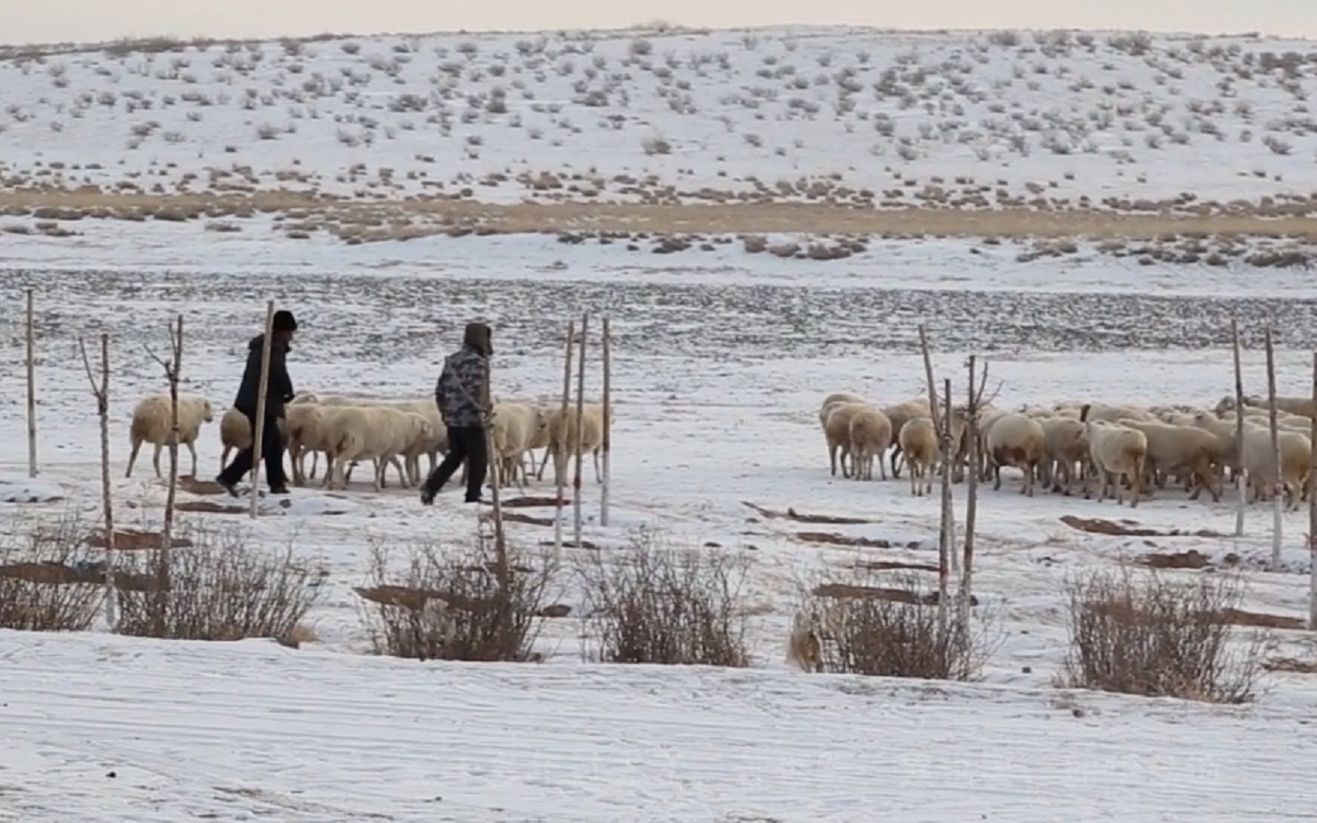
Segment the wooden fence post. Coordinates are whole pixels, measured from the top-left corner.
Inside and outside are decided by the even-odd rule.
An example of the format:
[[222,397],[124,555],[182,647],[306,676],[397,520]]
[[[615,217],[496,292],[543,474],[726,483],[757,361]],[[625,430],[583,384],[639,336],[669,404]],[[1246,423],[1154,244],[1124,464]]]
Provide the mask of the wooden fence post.
[[35,380],[34,290],[29,287],[26,291],[26,373],[29,477],[36,478],[38,473],[37,458],[37,438]]
[[1236,409],[1236,441],[1235,458],[1236,462],[1235,479],[1237,490],[1237,502],[1235,532],[1236,538],[1244,535],[1247,491],[1247,479],[1243,465],[1243,389],[1239,334],[1236,320],[1232,318],[1231,325],[1233,344]]
[[265,412],[267,401],[267,386],[272,347],[274,300],[269,300],[267,306],[261,364],[258,386],[256,417],[253,423],[253,450],[251,474],[251,499],[250,518],[257,519],[259,515],[259,484],[261,464],[263,457],[263,442],[265,422]]
[[106,563],[105,579],[106,591],[104,606],[107,624],[113,630],[116,623],[116,607],[115,566],[116,538],[113,511],[112,485],[110,476],[108,387],[109,383],[109,334],[101,333],[101,377],[99,385],[93,375],[83,339],[79,338],[78,343],[87,377],[96,400],[100,425],[101,451],[101,477]]
[[[1269,404],[1269,421],[1272,452],[1275,463],[1275,470],[1272,477],[1273,517],[1273,531],[1271,569],[1275,571],[1280,569],[1283,520],[1282,509],[1283,490],[1276,399],[1274,352],[1271,327],[1265,328],[1265,338]],[[1236,415],[1242,417],[1243,410],[1241,406]]]
[[582,488],[584,401],[584,388],[588,322],[589,316],[587,312],[582,319],[578,371],[575,430],[574,434],[575,450],[574,499],[574,538],[576,547],[580,549],[582,542]]
[[178,418],[178,398],[184,337],[183,316],[178,315],[175,327],[171,327],[170,334],[172,361],[168,362],[148,350],[152,357],[163,366],[170,386],[171,430],[169,450],[170,460],[169,482],[159,546],[156,557],[155,599],[153,605],[154,636],[164,637],[166,628],[166,613],[170,583],[170,552],[174,546],[172,538],[178,475],[178,444],[180,432]]
[[949,420],[943,421],[938,405],[938,401],[925,329],[921,324],[918,328],[928,386],[930,415],[943,459],[944,483],[942,498],[942,514],[939,541],[939,596],[937,608],[938,612],[939,630],[946,630],[946,600],[950,550],[947,511],[950,478],[948,474],[950,463],[947,456],[950,444]]
[[574,319],[568,322],[564,367],[563,390],[558,424],[550,434],[550,448],[555,466],[555,479],[557,492],[555,526],[555,552],[561,554],[563,539],[563,525],[565,502],[565,476],[567,417],[569,408],[575,326]]
[[603,372],[602,395],[602,480],[600,526],[608,527],[611,473],[610,469],[611,435],[611,340],[610,320],[605,316],[602,320],[602,350]]
[[1313,376],[1312,407],[1309,411],[1313,413],[1310,435],[1311,450],[1308,483],[1309,509],[1309,529],[1310,583],[1310,605],[1309,626],[1310,630],[1317,630],[1317,352],[1313,354]]

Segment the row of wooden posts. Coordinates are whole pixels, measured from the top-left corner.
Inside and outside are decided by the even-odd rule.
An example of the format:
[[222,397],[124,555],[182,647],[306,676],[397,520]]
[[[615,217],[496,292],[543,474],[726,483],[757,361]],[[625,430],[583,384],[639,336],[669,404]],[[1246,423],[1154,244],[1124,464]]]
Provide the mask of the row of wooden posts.
[[[919,334],[929,394],[931,416],[943,455],[939,544],[939,611],[944,617],[950,573],[961,568],[958,605],[966,615],[971,599],[978,482],[977,471],[969,471],[962,562],[955,550],[955,523],[950,466],[951,380],[945,379],[940,409],[925,329],[921,324]],[[156,570],[158,590],[162,599],[169,586],[168,547],[172,546],[172,530],[178,471],[177,443],[178,437],[177,400],[183,348],[183,319],[180,315],[170,329],[171,359],[167,361],[149,352],[163,368],[170,387],[171,415],[170,477]],[[582,436],[589,314],[582,316],[579,336],[574,321],[567,326],[561,411],[565,421],[571,399],[573,348],[578,343],[576,410],[576,457],[573,481],[574,503],[574,546],[582,546]],[[78,343],[100,416],[103,501],[107,554],[113,559],[115,541],[109,463],[108,404],[109,382],[109,335],[101,334],[101,381],[96,381],[82,338]],[[1270,326],[1264,336],[1266,358],[1271,438],[1277,472],[1272,479],[1273,522],[1271,570],[1279,570],[1283,535],[1283,494],[1276,401],[1275,357]],[[603,425],[600,525],[608,526],[611,435],[611,340],[609,319],[602,319],[602,403]],[[1235,535],[1243,537],[1248,479],[1243,469],[1243,387],[1238,325],[1232,320],[1237,430],[1237,501]],[[1310,628],[1317,629],[1317,415],[1310,434],[1312,450],[1309,479],[1309,530],[1306,541],[1310,559]],[[30,478],[37,476],[34,304],[33,289],[26,290],[27,398]],[[977,424],[987,382],[988,364],[978,373],[976,356],[968,358],[967,431],[971,466],[976,466],[982,446]],[[505,584],[509,573],[496,459],[491,444],[491,500],[498,573]],[[254,442],[251,518],[258,517],[258,487],[266,398],[264,379],[260,380]],[[554,546],[559,552],[562,548],[566,474],[558,470]],[[267,302],[261,377],[268,374],[275,303]],[[1313,356],[1313,401],[1317,408],[1317,351]],[[107,585],[113,588],[113,561],[107,563]],[[483,403],[489,408],[489,378]]]
[[[170,360],[162,359],[148,348],[148,353],[165,370],[171,401],[171,442],[169,446],[169,483],[155,568],[159,605],[155,616],[163,630],[165,592],[169,586],[169,551],[172,541],[178,474],[178,396],[184,344],[184,322],[181,314],[170,327]],[[99,382],[94,374],[83,338],[77,341],[87,377],[96,401],[100,423],[102,500],[106,552],[106,586],[114,592],[115,535],[109,449],[109,334],[100,334],[101,357]],[[564,424],[569,410],[574,347],[579,343],[577,362],[576,421],[576,456],[573,481],[574,546],[581,547],[583,526],[582,495],[584,402],[589,313],[581,318],[579,336],[573,320],[567,328],[561,413]],[[609,318],[602,318],[602,478],[600,525],[608,526],[611,446],[611,331]],[[266,403],[266,379],[270,366],[273,330],[274,301],[268,301],[253,441],[252,487],[250,517],[257,518]],[[29,477],[38,477],[36,409],[34,290],[26,290],[26,358]],[[502,585],[509,582],[506,542],[499,490],[499,463],[493,449],[492,426],[486,428],[490,461],[491,500],[497,575]],[[557,471],[555,551],[562,552],[566,471]],[[484,406],[491,409],[489,363],[487,359]],[[106,597],[107,618],[113,623],[113,598]]]
[[[968,473],[964,540],[959,571],[955,535],[956,523],[952,491],[951,406],[951,381],[945,378],[942,396],[938,396],[925,328],[921,325],[918,330],[926,376],[931,418],[938,438],[942,458],[941,513],[939,536],[939,619],[945,623],[949,573],[960,571],[961,578],[956,600],[960,610],[961,626],[967,626],[968,610],[972,600],[972,577],[977,506],[979,456],[983,446],[978,428],[978,415],[983,406],[989,366],[984,361],[981,373],[977,370],[977,358],[973,354],[967,360],[968,382],[965,409],[967,420],[966,432],[971,469]],[[1276,397],[1275,358],[1271,327],[1266,327],[1264,338],[1267,374],[1270,436],[1276,464],[1274,477],[1268,479],[1272,485],[1273,520],[1271,570],[1280,571],[1283,534],[1283,496]],[[1248,477],[1243,468],[1243,387],[1238,325],[1232,320],[1236,413],[1236,463],[1240,468],[1235,477],[1238,493],[1235,530],[1236,538],[1244,535]],[[1317,415],[1313,415],[1310,435],[1309,502],[1309,529],[1306,540],[1310,561],[1309,588],[1309,628],[1317,631]],[[1313,352],[1313,411],[1317,413],[1317,352]]]

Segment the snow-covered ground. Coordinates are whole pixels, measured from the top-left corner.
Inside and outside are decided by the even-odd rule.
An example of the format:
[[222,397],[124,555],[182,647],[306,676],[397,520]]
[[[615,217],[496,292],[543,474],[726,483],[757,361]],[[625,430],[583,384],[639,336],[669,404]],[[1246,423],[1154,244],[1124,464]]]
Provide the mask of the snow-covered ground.
[[[321,561],[329,571],[310,621],[321,640],[296,652],[256,644],[190,645],[89,636],[0,635],[6,749],[0,783],[24,819],[50,819],[99,804],[105,819],[175,819],[201,813],[306,820],[359,819],[369,811],[397,819],[608,819],[638,815],[687,819],[855,819],[873,805],[900,819],[942,819],[975,812],[1004,820],[1052,819],[1056,796],[1072,797],[1074,817],[1164,818],[1190,807],[1207,819],[1271,818],[1294,810],[1303,792],[1272,792],[1263,776],[1302,760],[1304,716],[1317,707],[1311,676],[1272,674],[1257,704],[1238,711],[1058,692],[1051,685],[1065,651],[1064,582],[1077,572],[1155,551],[1237,555],[1248,581],[1247,608],[1296,618],[1306,612],[1305,514],[1287,514],[1284,572],[1268,573],[1270,509],[1252,509],[1246,539],[1100,537],[1060,524],[1061,514],[1133,519],[1152,528],[1232,531],[1231,507],[1164,491],[1134,511],[1080,498],[1018,496],[1018,478],[981,500],[976,593],[999,618],[1000,641],[978,686],[908,685],[799,675],[782,664],[782,640],[803,579],[848,579],[857,560],[935,558],[936,502],[909,497],[907,483],[830,480],[815,413],[822,394],[844,387],[890,401],[923,391],[914,325],[929,324],[938,373],[959,378],[966,352],[986,354],[1003,404],[1085,397],[1210,405],[1230,390],[1227,319],[1238,314],[1252,342],[1267,317],[1279,321],[1281,390],[1304,392],[1310,359],[1301,342],[1317,332],[1312,288],[1243,275],[1212,297],[1151,294],[1104,257],[1083,264],[1085,281],[1111,276],[1114,288],[1070,290],[1014,277],[1012,260],[973,255],[951,241],[901,244],[900,266],[823,279],[764,256],[703,270],[669,259],[661,267],[610,267],[606,253],[529,238],[468,238],[435,254],[470,253],[463,261],[297,258],[276,244],[191,259],[162,236],[139,252],[109,245],[104,268],[77,268],[35,238],[12,250],[0,298],[16,306],[25,286],[37,289],[42,479],[63,489],[65,501],[0,507],[3,517],[95,513],[98,497],[96,414],[75,349],[76,336],[113,333],[115,482],[122,524],[157,524],[164,491],[142,459],[132,479],[122,479],[130,402],[165,385],[144,347],[163,350],[171,316],[187,317],[186,388],[225,406],[241,372],[243,348],[271,294],[303,324],[290,363],[298,388],[424,393],[467,318],[481,314],[495,325],[497,393],[506,397],[551,397],[559,385],[562,324],[582,309],[613,318],[617,409],[613,527],[597,526],[597,489],[587,483],[587,537],[606,547],[622,546],[639,526],[660,530],[671,545],[745,552],[755,670],[747,674],[582,665],[578,616],[547,621],[539,646],[548,663],[521,667],[397,663],[369,657],[356,594],[373,544],[471,535],[475,523],[450,492],[433,511],[419,507],[411,492],[356,489],[325,518],[319,490],[297,490],[295,506],[250,525],[252,542]],[[20,478],[25,464],[20,318],[4,317],[1,475]],[[917,546],[903,550],[841,549],[803,542],[789,523],[759,519],[744,503],[865,517],[875,523],[829,530]],[[202,433],[200,475],[218,470],[219,440],[212,425]],[[1311,655],[1302,633],[1280,632],[1274,654]],[[930,260],[957,284],[985,284],[982,292],[919,281]],[[548,536],[541,526],[512,524],[512,539],[529,546]],[[1262,358],[1255,347],[1245,359],[1248,390],[1262,386]],[[578,606],[569,573],[553,590],[559,601]],[[978,773],[962,791],[930,789]],[[1165,272],[1199,292],[1193,271]]]
[[[94,523],[99,503],[99,433],[76,340],[112,335],[112,475],[121,527],[156,527],[166,493],[145,454],[125,479],[131,404],[167,385],[149,351],[166,352],[170,320],[185,316],[184,389],[228,406],[268,298],[295,312],[302,326],[288,364],[298,389],[425,395],[469,318],[495,326],[495,393],[502,398],[553,398],[560,389],[564,325],[583,311],[612,318],[614,363],[613,524],[598,525],[599,487],[586,482],[586,536],[611,559],[643,528],[672,546],[743,555],[752,669],[625,667],[582,662],[583,616],[571,549],[549,595],[573,612],[544,622],[538,666],[419,663],[371,656],[354,587],[366,579],[372,548],[425,540],[464,544],[477,525],[451,489],[429,510],[409,491],[301,489],[257,522],[222,514],[189,515],[189,522],[247,530],[249,543],[316,561],[327,570],[308,620],[318,639],[294,651],[265,641],[207,644],[130,639],[100,631],[60,636],[0,631],[0,820],[724,820],[1271,820],[1308,814],[1315,677],[1271,672],[1255,703],[1235,708],[1064,691],[1053,684],[1066,652],[1066,582],[1090,568],[1120,568],[1146,554],[1199,551],[1217,567],[1169,575],[1242,574],[1246,609],[1294,619],[1308,613],[1307,512],[1286,513],[1281,570],[1269,572],[1271,508],[1250,508],[1245,538],[1105,536],[1076,531],[1061,516],[1127,518],[1157,530],[1233,532],[1232,506],[1165,490],[1133,510],[1076,496],[1020,496],[1018,473],[980,497],[975,592],[999,639],[978,683],[952,684],[804,675],[783,663],[784,638],[804,581],[846,581],[868,560],[936,561],[937,500],[911,497],[906,480],[866,483],[830,478],[816,411],[824,394],[848,388],[885,404],[926,392],[916,327],[928,326],[935,370],[961,394],[966,354],[987,359],[1000,406],[1082,399],[1210,406],[1232,391],[1229,320],[1242,324],[1247,392],[1265,388],[1262,326],[1275,324],[1281,394],[1309,393],[1317,286],[1301,267],[1168,262],[1142,250],[1118,257],[1091,239],[1056,257],[1039,257],[1029,236],[871,237],[851,258],[822,262],[748,253],[742,239],[704,229],[708,246],[659,255],[533,233],[345,244],[319,231],[288,240],[290,215],[254,213],[234,231],[207,231],[202,221],[61,220],[73,233],[9,231],[48,218],[21,209],[0,223],[0,393],[0,532],[9,535],[72,512]],[[1060,200],[1173,197],[1190,189],[1200,201],[1313,194],[1313,129],[1298,94],[1315,90],[1311,43],[1205,38],[1088,35],[908,34],[817,29],[714,33],[389,37],[0,60],[7,110],[0,114],[0,204],[29,184],[173,193],[284,186],[369,198],[472,189],[469,199],[663,200],[652,192],[754,191],[757,178],[780,200],[810,196],[777,180],[820,180],[912,204],[926,184],[981,191],[991,206],[1043,192]],[[41,477],[27,481],[21,299],[35,290]],[[826,530],[907,547],[860,550],[805,541],[800,524],[763,517],[745,504],[869,520]],[[1307,632],[1275,631],[1266,655],[1312,659],[1317,646]],[[515,182],[520,173],[582,174],[575,192]],[[199,441],[201,478],[219,471],[220,441],[212,423]],[[510,523],[511,540],[533,550],[552,530]],[[1294,143],[1288,155],[1262,144],[1266,136]],[[595,352],[586,393],[601,390]],[[805,231],[769,242],[809,242]]]
[[1313,194],[1317,126],[1307,106],[1317,79],[1317,55],[1308,41],[1100,33],[899,33],[852,28],[798,28],[751,31],[437,35],[200,45],[151,43],[0,60],[5,109],[0,114],[0,174],[11,184],[168,193],[288,188],[362,197],[465,196],[484,201],[520,202],[524,197],[617,200],[714,200],[739,192],[777,199],[896,205],[1103,205],[1105,200],[1202,202]]

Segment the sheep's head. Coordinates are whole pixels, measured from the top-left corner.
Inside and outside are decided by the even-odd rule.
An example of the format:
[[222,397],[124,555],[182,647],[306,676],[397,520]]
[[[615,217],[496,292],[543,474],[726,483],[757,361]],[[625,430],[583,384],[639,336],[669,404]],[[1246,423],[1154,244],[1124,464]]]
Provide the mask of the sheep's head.
[[203,412],[203,420],[208,423],[213,421],[213,409],[209,400],[203,400],[202,404]]

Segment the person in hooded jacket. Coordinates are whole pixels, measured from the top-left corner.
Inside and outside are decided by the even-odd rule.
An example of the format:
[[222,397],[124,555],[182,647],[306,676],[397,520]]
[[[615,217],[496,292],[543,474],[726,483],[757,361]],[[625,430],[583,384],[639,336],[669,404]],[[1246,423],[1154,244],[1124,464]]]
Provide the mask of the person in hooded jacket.
[[[296,396],[286,365],[286,359],[297,325],[291,311],[279,310],[273,316],[269,367],[267,377],[261,452],[264,460],[267,481],[272,494],[280,495],[289,493],[283,465],[283,444],[277,423],[284,415],[284,406]],[[262,332],[249,342],[247,359],[240,387],[233,406],[248,418],[254,435],[256,424],[259,386],[265,336]],[[231,494],[236,496],[236,486],[253,467],[253,446],[239,452],[216,480]]]
[[485,323],[473,322],[466,326],[462,348],[446,358],[436,386],[436,402],[447,429],[449,450],[444,460],[434,470],[423,485],[420,497],[422,504],[431,505],[437,494],[465,460],[467,464],[466,503],[478,503],[488,464],[488,443],[486,430],[490,410],[488,378],[488,358],[492,353],[491,330]]

